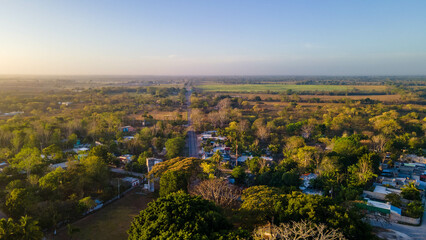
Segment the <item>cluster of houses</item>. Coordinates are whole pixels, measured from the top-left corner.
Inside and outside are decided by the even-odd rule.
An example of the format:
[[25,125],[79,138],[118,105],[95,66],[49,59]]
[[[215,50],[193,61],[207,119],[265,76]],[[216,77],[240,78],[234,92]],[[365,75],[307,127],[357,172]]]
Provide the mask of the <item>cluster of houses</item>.
[[[223,136],[219,136],[216,131],[206,131],[198,136],[198,141],[201,143],[202,147],[200,150],[199,154],[201,157],[201,159],[208,159],[212,157],[216,152],[220,152],[222,159],[222,163],[230,162],[232,166],[236,163],[242,163],[254,157],[251,154],[244,153],[237,157],[235,153],[232,152],[230,147],[225,144],[227,138]],[[272,157],[268,156],[262,156],[261,158],[268,162],[272,162]]]
[[[413,155],[404,155],[406,156],[401,156],[400,161],[396,162],[391,166],[385,163],[380,164],[382,172],[374,185],[374,191],[363,191],[363,196],[366,201],[367,208],[373,212],[385,213],[391,221],[406,223],[416,225],[420,223],[420,218],[411,218],[403,215],[401,209],[386,201],[386,195],[393,193],[401,196],[401,188],[405,185],[412,183],[422,192],[422,202],[425,203],[424,196],[424,192],[426,189],[426,158]],[[409,201],[403,198],[403,201],[407,202]],[[389,155],[385,157],[389,159]]]

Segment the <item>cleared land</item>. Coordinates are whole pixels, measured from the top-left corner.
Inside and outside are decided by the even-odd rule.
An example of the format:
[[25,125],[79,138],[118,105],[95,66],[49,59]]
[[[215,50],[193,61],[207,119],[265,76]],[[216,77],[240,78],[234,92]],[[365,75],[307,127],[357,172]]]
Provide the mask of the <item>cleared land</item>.
[[205,91],[212,92],[256,92],[277,91],[285,91],[290,89],[297,92],[304,91],[353,91],[358,90],[363,92],[367,92],[386,91],[388,87],[383,85],[360,85],[356,86],[352,85],[306,85],[284,84],[212,84],[208,85],[200,85],[196,87]]
[[[88,216],[71,225],[80,231],[72,235],[72,239],[87,240],[97,239],[108,240],[116,240],[127,239],[128,236],[126,232],[129,228],[132,220],[141,210],[146,208],[147,204],[153,200],[153,194],[142,195],[135,192],[139,190],[133,190],[121,199],[116,201],[95,213]],[[67,240],[70,239],[67,233],[67,228],[62,228],[56,237],[51,239]]]
[[[375,100],[384,101],[396,101],[400,100],[401,96],[402,95],[396,94],[392,95],[350,95],[346,96],[336,95],[299,95],[299,97],[303,100],[308,100],[314,98],[318,98],[322,101],[332,101],[349,98],[349,99],[358,100],[368,98]],[[234,96],[245,97],[250,99],[254,99],[257,96],[261,97],[262,100],[266,100],[270,98],[270,99],[278,101],[282,99],[282,96],[278,94],[271,94],[261,93],[257,94],[253,93],[239,93],[232,96]]]

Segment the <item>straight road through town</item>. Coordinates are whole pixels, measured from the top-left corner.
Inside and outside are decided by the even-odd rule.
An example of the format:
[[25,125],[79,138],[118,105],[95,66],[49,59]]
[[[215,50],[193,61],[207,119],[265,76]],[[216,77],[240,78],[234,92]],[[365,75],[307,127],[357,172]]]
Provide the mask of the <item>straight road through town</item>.
[[188,157],[198,157],[198,150],[197,137],[195,132],[192,126],[191,115],[191,109],[190,104],[191,106],[190,98],[192,91],[188,87],[186,95],[187,107],[187,114],[188,126],[186,146],[187,148]]

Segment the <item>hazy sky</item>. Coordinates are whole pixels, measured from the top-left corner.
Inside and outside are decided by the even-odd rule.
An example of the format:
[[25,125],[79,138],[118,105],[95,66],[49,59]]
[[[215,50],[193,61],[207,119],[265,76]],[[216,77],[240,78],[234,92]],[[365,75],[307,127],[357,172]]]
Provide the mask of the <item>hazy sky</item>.
[[159,0],[111,1],[79,0],[0,0],[0,74],[107,74],[210,75],[281,75],[371,75],[426,74],[426,1],[400,1],[385,0],[381,1],[317,0],[308,1],[300,0],[289,1],[255,0],[234,1],[230,0],[199,0],[189,1],[181,0],[165,1]]

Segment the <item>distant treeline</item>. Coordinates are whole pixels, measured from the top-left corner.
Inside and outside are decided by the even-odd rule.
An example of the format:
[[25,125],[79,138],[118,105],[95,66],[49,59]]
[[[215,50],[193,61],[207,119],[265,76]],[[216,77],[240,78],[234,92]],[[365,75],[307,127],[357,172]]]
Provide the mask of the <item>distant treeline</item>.
[[261,84],[268,83],[291,82],[294,84],[307,85],[392,85],[397,86],[401,85],[406,86],[426,86],[426,76],[237,76],[233,77],[227,76],[221,77],[200,77],[199,80],[206,82],[214,82],[232,84]]

